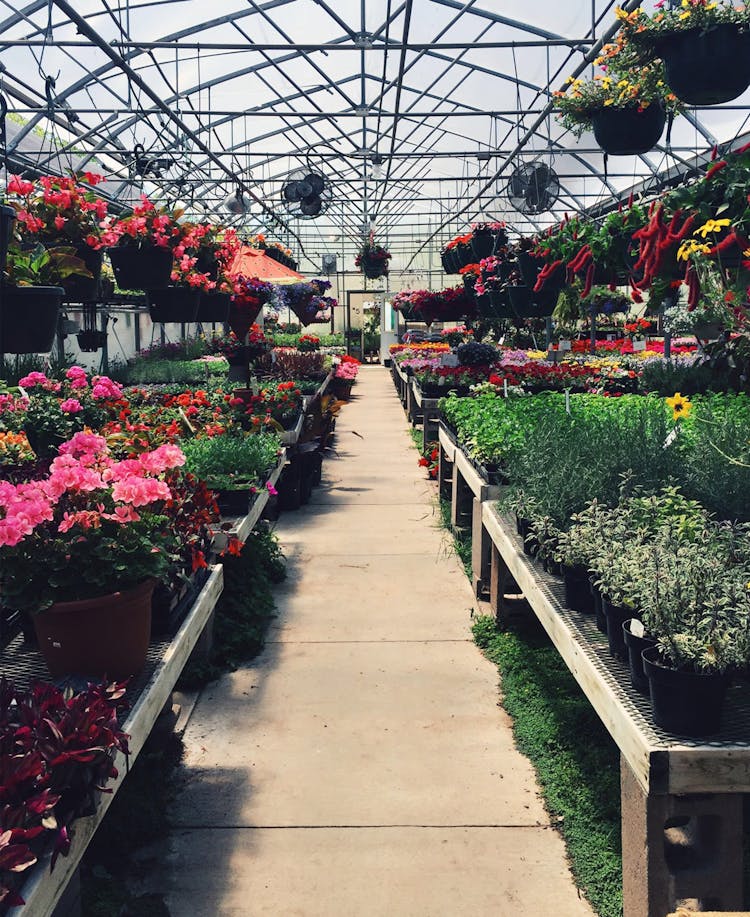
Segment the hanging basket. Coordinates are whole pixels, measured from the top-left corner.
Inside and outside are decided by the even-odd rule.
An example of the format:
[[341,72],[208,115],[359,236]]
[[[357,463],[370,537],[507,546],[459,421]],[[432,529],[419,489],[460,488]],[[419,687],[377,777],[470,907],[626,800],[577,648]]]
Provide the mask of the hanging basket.
[[592,114],[592,128],[597,142],[604,152],[610,155],[637,155],[645,153],[654,148],[661,136],[666,122],[666,113],[660,105],[652,104],[642,111],[635,108],[602,108]]
[[363,274],[369,279],[377,279],[387,274],[387,262],[371,259],[365,259],[363,258],[361,262],[361,269]]
[[241,304],[236,303],[233,298],[230,298],[230,304],[229,315],[227,320],[231,330],[241,342],[244,340],[251,327],[256,321],[263,307],[263,303],[259,301],[255,305],[245,302]]
[[201,292],[199,299],[199,303],[197,321],[204,323],[219,323],[226,322],[229,316],[231,301],[230,293],[214,292],[209,293]]
[[506,291],[490,291],[489,293],[476,297],[476,305],[478,314],[484,318],[492,320],[508,319],[512,317],[513,313]]
[[495,250],[498,239],[498,234],[488,230],[475,230],[471,239],[470,246],[475,259],[477,262],[492,255]]
[[0,351],[8,353],[48,353],[53,345],[58,325],[58,319],[64,293],[64,288],[46,286],[30,287],[4,287],[0,293],[2,308],[2,321],[0,325]]
[[5,204],[0,204],[0,273],[4,272],[6,267],[8,246],[11,239],[16,216],[16,212],[14,208]]
[[195,271],[202,274],[207,274],[210,280],[216,281],[218,277],[220,267],[220,263],[212,251],[203,250],[198,253],[194,267]]
[[531,288],[524,286],[508,286],[506,289],[513,315],[520,320],[536,317],[539,314],[533,298],[533,294]]
[[53,604],[49,609],[34,615],[33,621],[40,649],[51,675],[55,678],[74,674],[121,680],[138,673],[145,665],[151,631],[151,606],[155,580],[148,580],[130,589],[91,599]]
[[664,62],[667,83],[677,97],[686,104],[703,106],[720,104],[733,100],[742,94],[750,84],[750,33],[740,32],[736,26],[730,23],[723,23],[708,30],[692,29],[667,35],[658,45],[657,52]]
[[190,323],[196,321],[200,300],[200,291],[192,288],[174,286],[161,289],[146,290],[146,300],[153,323]]
[[133,246],[118,246],[107,250],[118,287],[122,290],[132,290],[141,291],[158,289],[167,287],[170,282],[173,263],[173,255],[171,249],[152,246],[141,248]]
[[96,352],[103,347],[107,340],[107,332],[95,329],[79,331],[76,336],[80,352],[91,353]]
[[97,302],[100,298],[101,277],[103,258],[103,251],[93,249],[85,244],[76,247],[75,255],[82,260],[92,277],[87,277],[79,275],[73,275],[64,279],[61,283],[65,291],[65,302],[88,303]]

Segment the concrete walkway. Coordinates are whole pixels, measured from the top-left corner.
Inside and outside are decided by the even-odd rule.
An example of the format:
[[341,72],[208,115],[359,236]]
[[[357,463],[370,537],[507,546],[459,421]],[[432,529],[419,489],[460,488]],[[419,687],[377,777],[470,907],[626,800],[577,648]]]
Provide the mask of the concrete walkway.
[[283,515],[278,530],[289,561],[289,578],[278,594],[279,615],[265,652],[253,663],[204,690],[186,730],[185,785],[175,804],[173,828],[161,882],[172,917],[377,917],[583,917],[592,911],[579,897],[566,865],[564,849],[541,804],[531,766],[514,748],[508,717],[498,705],[497,671],[471,643],[470,618],[473,603],[470,586],[437,524],[433,486],[423,478],[389,374],[382,367],[364,367],[353,403],[342,411],[337,428],[336,455],[324,463],[324,480],[306,509]]

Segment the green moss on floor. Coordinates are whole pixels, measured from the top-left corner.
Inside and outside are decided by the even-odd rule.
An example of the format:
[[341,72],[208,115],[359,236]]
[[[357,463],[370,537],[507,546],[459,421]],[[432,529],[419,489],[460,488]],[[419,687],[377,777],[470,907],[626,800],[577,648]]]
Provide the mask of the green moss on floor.
[[499,630],[491,617],[479,617],[473,627],[475,640],[486,656],[498,666],[502,681],[503,705],[513,719],[514,736],[519,749],[534,764],[547,809],[564,838],[576,882],[601,917],[618,917],[622,914],[619,767],[618,750],[547,637],[539,627],[520,633]]

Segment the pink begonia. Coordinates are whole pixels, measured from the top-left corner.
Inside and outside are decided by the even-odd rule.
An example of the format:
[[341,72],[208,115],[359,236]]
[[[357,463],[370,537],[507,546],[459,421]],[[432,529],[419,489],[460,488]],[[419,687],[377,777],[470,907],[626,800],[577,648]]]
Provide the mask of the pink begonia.
[[62,521],[58,525],[58,533],[64,533],[70,530],[74,525],[79,525],[84,529],[97,528],[101,526],[100,513],[92,510],[85,510],[73,513],[64,512]]
[[6,394],[0,394],[0,414],[5,412],[9,413],[13,413],[27,409],[31,400],[24,396],[23,397]]
[[114,483],[112,489],[112,497],[117,501],[137,507],[162,500],[167,500],[171,498],[171,491],[165,482],[150,478],[142,478],[132,475]]
[[71,366],[66,372],[66,377],[70,382],[79,379],[87,380],[88,376],[86,370],[79,366]]
[[78,457],[90,453],[98,455],[103,454],[107,452],[107,443],[104,437],[96,434],[84,432],[78,432],[71,437],[71,439],[61,445],[58,450],[60,454],[66,454]]
[[103,517],[121,524],[126,524],[130,522],[136,522],[142,519],[132,506],[118,506],[113,513],[103,513]]
[[37,386],[43,386],[49,383],[50,381],[45,374],[37,371],[33,371],[19,380],[19,386],[26,388],[31,388]]
[[118,400],[122,395],[122,387],[117,383],[105,376],[94,376],[92,380],[92,395],[96,400],[107,399]]
[[158,474],[168,469],[178,467],[184,465],[186,460],[184,454],[180,448],[175,445],[166,443],[149,453],[144,453],[139,456],[139,461],[143,468],[148,472]]
[[270,481],[266,483],[266,487],[269,495],[274,496],[278,496],[278,491]]
[[60,409],[63,413],[67,413],[71,414],[80,413],[83,409],[83,407],[77,399],[73,398],[68,398],[61,402]]

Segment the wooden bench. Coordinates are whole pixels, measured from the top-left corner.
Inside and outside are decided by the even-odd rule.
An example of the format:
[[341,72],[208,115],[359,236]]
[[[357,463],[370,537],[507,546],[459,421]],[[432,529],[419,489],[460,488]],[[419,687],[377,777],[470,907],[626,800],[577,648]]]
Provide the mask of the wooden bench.
[[[223,567],[218,565],[210,568],[208,577],[174,638],[163,646],[152,646],[146,672],[147,679],[132,700],[133,705],[122,727],[123,731],[130,736],[129,745],[131,754],[127,757],[117,751],[114,762],[121,776],[107,785],[111,793],[101,794],[96,813],[73,822],[71,846],[68,855],[57,860],[54,870],[50,873],[50,854],[42,858],[30,871],[20,893],[27,903],[19,913],[44,917],[53,914],[69,883],[74,879],[81,859],[119,789],[166,705],[171,704],[171,693],[223,590]],[[30,666],[35,665],[37,653],[25,651]]]
[[[650,717],[650,701],[631,688],[627,666],[609,655],[607,640],[596,628],[593,618],[567,609],[561,581],[543,571],[524,551],[514,524],[502,516],[495,502],[487,501],[481,507],[482,526],[491,544],[491,606],[500,624],[506,627],[518,612],[518,604],[506,602],[506,584],[510,576],[526,598],[525,608],[536,616],[620,750],[621,777],[624,917],[666,917],[682,905],[689,910],[736,910],[743,905],[742,794],[750,791],[750,697],[746,686],[731,688],[723,731],[708,741],[674,737],[655,726]],[[481,569],[475,569],[474,577],[482,576]]]
[[412,378],[410,387],[408,415],[413,426],[422,425],[422,447],[425,452],[429,444],[436,441],[438,436],[439,404],[439,398],[428,398],[424,396],[418,383]]

